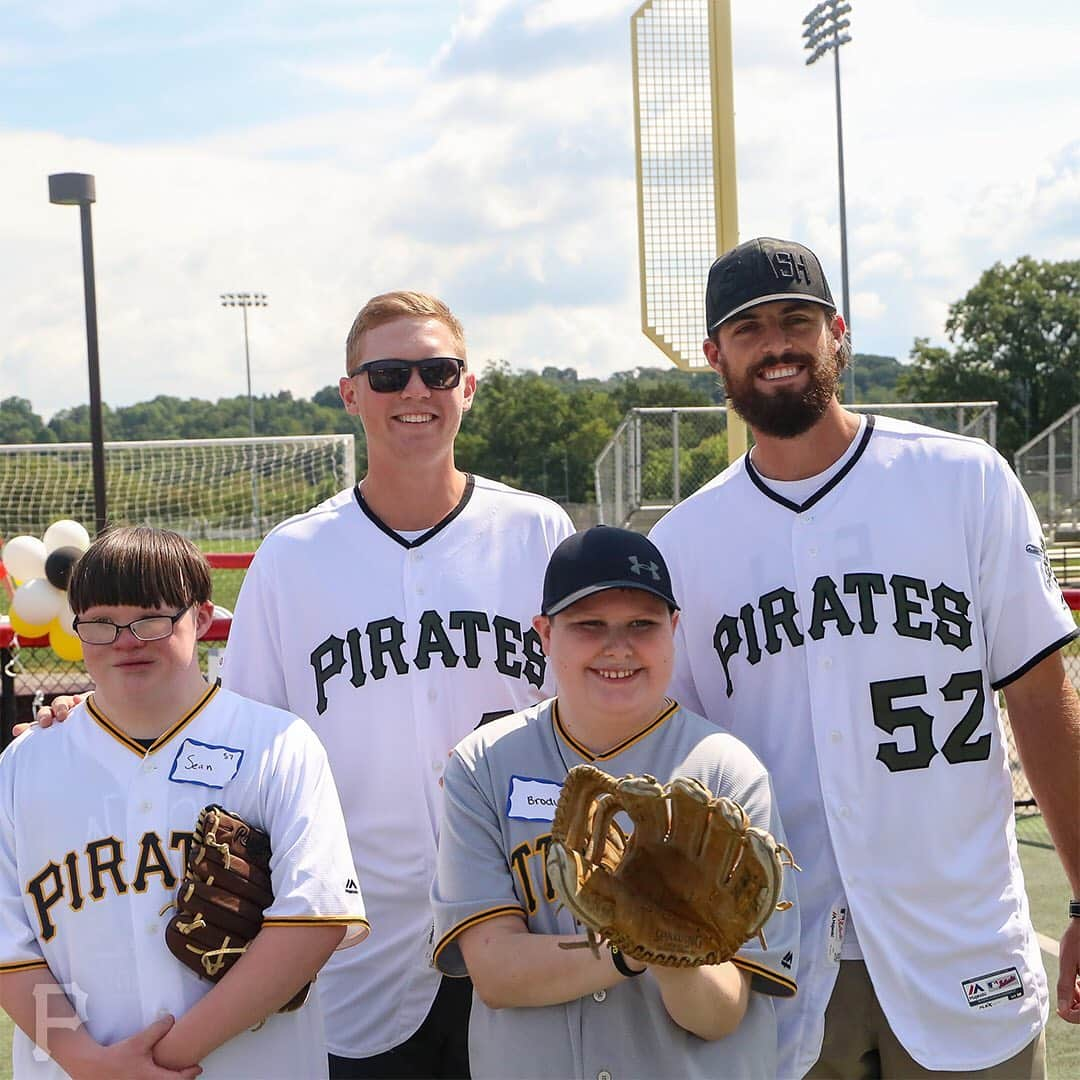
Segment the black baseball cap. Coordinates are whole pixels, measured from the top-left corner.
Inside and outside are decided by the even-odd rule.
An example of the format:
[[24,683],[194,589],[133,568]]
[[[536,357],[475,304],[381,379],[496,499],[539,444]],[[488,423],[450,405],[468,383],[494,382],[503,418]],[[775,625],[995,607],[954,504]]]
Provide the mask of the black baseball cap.
[[707,334],[712,334],[718,326],[742,311],[762,303],[784,300],[798,300],[817,303],[835,312],[836,306],[819,260],[813,252],[797,242],[765,237],[744,242],[723,255],[713,263],[709,271],[705,305]]
[[589,595],[610,589],[625,588],[642,590],[663,599],[673,611],[678,609],[672,590],[670,574],[662,555],[654,544],[644,535],[618,527],[599,525],[568,537],[552,552],[544,578],[542,614],[550,617]]

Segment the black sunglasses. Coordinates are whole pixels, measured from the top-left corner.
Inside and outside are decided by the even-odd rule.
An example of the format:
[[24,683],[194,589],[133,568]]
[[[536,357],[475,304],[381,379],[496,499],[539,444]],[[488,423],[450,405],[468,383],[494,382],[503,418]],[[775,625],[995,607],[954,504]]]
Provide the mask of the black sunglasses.
[[459,384],[464,364],[462,359],[454,357],[432,357],[419,360],[383,359],[366,362],[355,371],[350,373],[349,378],[366,373],[372,391],[379,393],[395,393],[403,391],[407,386],[414,368],[418,370],[424,385],[430,389],[448,390],[455,388]]

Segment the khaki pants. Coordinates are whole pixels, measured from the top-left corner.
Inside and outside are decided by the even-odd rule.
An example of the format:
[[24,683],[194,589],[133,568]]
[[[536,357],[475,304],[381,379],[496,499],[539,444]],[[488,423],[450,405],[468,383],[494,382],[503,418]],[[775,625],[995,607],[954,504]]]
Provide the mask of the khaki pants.
[[892,1032],[879,1004],[864,963],[859,960],[842,960],[840,972],[826,1012],[824,1040],[820,1057],[807,1075],[807,1080],[897,1080],[964,1078],[979,1078],[983,1080],[1046,1080],[1045,1037],[1043,1033],[1019,1053],[1003,1062],[985,1069],[962,1073],[928,1070],[913,1060]]

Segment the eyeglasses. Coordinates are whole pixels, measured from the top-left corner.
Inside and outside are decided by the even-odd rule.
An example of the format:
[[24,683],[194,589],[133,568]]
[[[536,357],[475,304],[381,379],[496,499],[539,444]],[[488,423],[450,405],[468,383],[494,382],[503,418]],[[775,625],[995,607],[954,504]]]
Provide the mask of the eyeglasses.
[[459,384],[464,364],[462,359],[454,357],[431,357],[418,360],[409,360],[388,358],[366,362],[355,371],[350,373],[349,378],[366,373],[372,391],[379,393],[397,393],[404,390],[410,381],[412,369],[417,369],[424,384],[429,389],[446,390],[453,389]]
[[150,641],[163,639],[171,636],[178,621],[192,606],[188,606],[171,616],[164,615],[143,617],[126,624],[116,624],[110,621],[83,621],[76,617],[73,623],[73,628],[78,637],[85,643],[97,645],[109,645],[114,643],[123,629],[130,629],[134,637],[141,641]]

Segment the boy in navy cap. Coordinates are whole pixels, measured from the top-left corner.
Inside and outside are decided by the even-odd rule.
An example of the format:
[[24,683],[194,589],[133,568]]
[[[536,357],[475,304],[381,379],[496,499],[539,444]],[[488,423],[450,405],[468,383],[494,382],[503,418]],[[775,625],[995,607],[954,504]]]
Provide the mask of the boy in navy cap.
[[[557,697],[482,727],[457,745],[444,774],[444,815],[434,887],[435,963],[444,974],[472,976],[475,994],[470,1030],[472,1077],[718,1076],[773,1077],[776,1069],[776,1031],[772,998],[794,994],[799,923],[795,909],[774,913],[768,924],[768,951],[754,938],[729,963],[695,968],[647,967],[616,952],[560,949],[560,943],[581,940],[583,929],[559,903],[544,868],[554,810],[565,776],[573,766],[587,762],[614,775],[649,773],[664,782],[676,776],[694,777],[715,794],[742,804],[751,822],[784,841],[769,778],[753,754],[739,741],[665,696],[674,661],[674,631],[680,615],[665,560],[647,537],[621,529],[599,526],[565,539],[552,554],[544,581],[542,613],[533,620],[559,687]],[[784,899],[795,899],[791,875],[785,875]]]

